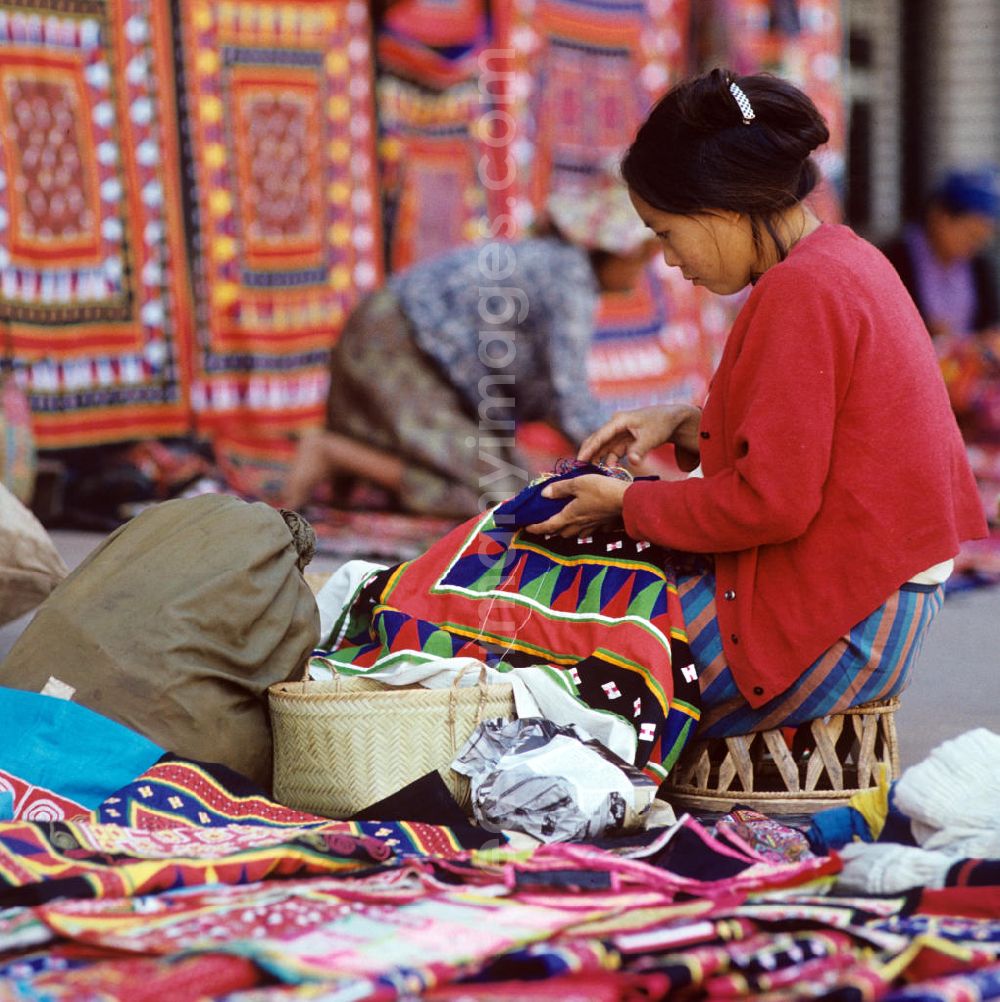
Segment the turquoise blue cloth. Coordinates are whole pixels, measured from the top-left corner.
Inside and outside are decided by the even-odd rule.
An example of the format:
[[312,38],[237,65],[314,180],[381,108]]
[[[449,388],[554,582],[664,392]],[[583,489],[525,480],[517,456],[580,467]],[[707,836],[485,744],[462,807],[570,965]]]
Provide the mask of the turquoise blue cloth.
[[13,816],[13,794],[9,791],[0,791],[0,821],[12,820]]
[[[0,768],[30,783],[76,801],[89,810],[95,808],[109,795],[142,773],[164,754],[164,749],[132,730],[71,701],[35,693],[0,687]],[[0,818],[4,817],[5,802],[0,798]]]

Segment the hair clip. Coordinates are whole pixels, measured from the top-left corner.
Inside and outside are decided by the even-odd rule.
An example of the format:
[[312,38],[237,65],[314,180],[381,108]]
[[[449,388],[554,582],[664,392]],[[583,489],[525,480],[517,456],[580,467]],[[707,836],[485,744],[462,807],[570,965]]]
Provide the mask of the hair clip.
[[741,113],[744,125],[749,125],[755,117],[755,113],[749,99],[742,89],[732,80],[729,85],[729,89],[738,106]]

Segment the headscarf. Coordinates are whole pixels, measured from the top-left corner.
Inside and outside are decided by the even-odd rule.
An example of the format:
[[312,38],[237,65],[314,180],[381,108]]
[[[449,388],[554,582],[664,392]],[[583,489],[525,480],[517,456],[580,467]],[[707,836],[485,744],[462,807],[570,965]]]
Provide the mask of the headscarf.
[[616,254],[627,255],[635,251],[650,238],[650,233],[632,205],[627,189],[616,170],[608,168],[596,178],[591,177],[579,185],[564,185],[550,195],[546,204],[547,213],[552,222],[569,241],[588,249],[605,251]]

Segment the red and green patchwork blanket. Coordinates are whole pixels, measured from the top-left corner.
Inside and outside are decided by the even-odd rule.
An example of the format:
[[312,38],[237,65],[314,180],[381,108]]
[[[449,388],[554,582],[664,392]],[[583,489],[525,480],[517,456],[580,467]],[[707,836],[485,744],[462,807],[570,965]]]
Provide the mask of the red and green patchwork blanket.
[[563,671],[576,696],[590,707],[623,718],[636,731],[636,763],[657,780],[665,777],[701,716],[698,686],[690,659],[672,567],[665,550],[615,531],[582,538],[541,537],[499,526],[492,511],[456,527],[418,558],[386,571],[371,581],[356,601],[344,640],[335,651],[323,654],[322,660],[372,670],[405,652],[435,657],[473,657],[501,670],[541,663]]

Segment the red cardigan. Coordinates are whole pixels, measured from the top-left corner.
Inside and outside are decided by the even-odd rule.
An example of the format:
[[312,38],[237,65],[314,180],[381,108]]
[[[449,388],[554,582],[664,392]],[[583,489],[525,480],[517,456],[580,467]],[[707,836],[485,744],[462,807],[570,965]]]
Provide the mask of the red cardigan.
[[782,692],[821,654],[916,573],[956,555],[961,541],[987,534],[982,506],[927,331],[893,267],[878,250],[844,226],[824,225],[794,246],[785,261],[768,269],[753,288],[728,337],[703,410],[700,432],[703,479],[633,483],[624,495],[624,522],[629,535],[681,550],[715,554],[717,614],[725,655],[742,694],[756,707]]

